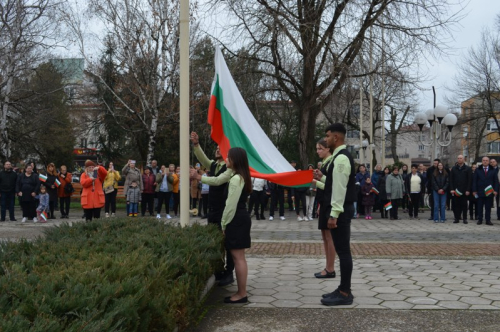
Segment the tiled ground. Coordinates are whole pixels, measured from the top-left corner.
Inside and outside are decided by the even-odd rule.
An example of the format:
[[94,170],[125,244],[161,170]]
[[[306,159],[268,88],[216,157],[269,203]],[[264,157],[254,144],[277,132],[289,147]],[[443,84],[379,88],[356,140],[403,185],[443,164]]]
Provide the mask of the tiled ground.
[[[500,261],[496,260],[477,261],[473,260],[394,259],[393,259],[355,259],[352,280],[352,292],[355,297],[354,302],[349,308],[407,309],[500,309]],[[328,308],[320,304],[321,295],[336,289],[339,283],[339,276],[333,279],[317,279],[312,274],[324,268],[324,259],[271,258],[250,258],[248,260],[249,267],[248,288],[249,300],[248,307]],[[212,293],[210,301],[219,301],[225,296],[232,294],[236,289],[236,284],[223,288],[218,288]],[[340,271],[337,264],[336,271]]]

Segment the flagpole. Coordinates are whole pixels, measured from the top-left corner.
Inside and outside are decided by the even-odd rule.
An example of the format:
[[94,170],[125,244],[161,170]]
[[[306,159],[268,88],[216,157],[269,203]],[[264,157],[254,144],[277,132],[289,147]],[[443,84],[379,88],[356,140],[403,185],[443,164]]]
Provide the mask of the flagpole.
[[180,141],[180,170],[181,174],[180,193],[180,225],[185,228],[189,223],[190,184],[189,177],[189,100],[189,0],[181,0],[180,3]]

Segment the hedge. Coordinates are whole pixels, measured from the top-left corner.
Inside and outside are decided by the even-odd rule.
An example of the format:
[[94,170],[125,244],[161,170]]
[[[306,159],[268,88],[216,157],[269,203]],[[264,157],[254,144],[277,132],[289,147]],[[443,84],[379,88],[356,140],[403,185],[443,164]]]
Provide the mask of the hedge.
[[152,219],[116,219],[86,223],[64,224],[48,229],[44,237],[33,241],[5,242],[0,244],[0,331],[172,331],[177,327],[182,331],[197,320],[203,305],[199,300],[208,279],[215,271],[222,269],[223,255],[222,234],[216,227],[196,225],[186,228],[165,225]]

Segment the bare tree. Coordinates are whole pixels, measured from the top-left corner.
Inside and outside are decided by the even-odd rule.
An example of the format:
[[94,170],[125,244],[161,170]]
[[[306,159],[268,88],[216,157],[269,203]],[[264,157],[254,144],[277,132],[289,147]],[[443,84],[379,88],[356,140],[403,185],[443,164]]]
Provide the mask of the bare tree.
[[297,110],[301,126],[298,136],[300,159],[303,165],[307,165],[309,151],[313,149],[316,119],[323,105],[329,104],[333,92],[340,90],[349,76],[368,74],[351,68],[367,39],[368,28],[380,25],[379,20],[384,15],[384,23],[390,43],[385,47],[395,54],[406,47],[411,48],[414,56],[418,57],[424,51],[437,50],[441,32],[447,32],[448,26],[458,18],[456,13],[449,14],[450,1],[434,0],[407,0],[403,1],[389,0],[307,0],[255,0],[245,1],[231,0],[215,2],[223,5],[237,21],[227,32],[229,36],[222,37],[227,45],[231,43],[246,44],[252,57],[261,63],[260,70],[266,75],[273,78],[291,101]]
[[27,78],[31,75],[31,71],[44,59],[44,51],[56,45],[57,27],[57,22],[54,17],[59,4],[53,0],[1,0],[0,5],[0,132],[0,152],[4,158],[10,158],[12,152],[11,131],[11,121],[19,116],[18,108],[13,105],[13,95],[18,94],[19,85],[16,85],[16,81],[23,77]]

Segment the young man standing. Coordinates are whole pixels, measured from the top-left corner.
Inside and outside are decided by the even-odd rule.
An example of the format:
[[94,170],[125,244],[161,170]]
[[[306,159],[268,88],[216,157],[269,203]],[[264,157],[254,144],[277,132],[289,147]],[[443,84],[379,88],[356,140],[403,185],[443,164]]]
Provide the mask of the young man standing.
[[[339,258],[341,279],[339,287],[331,293],[324,294],[321,303],[328,306],[341,305],[349,305],[353,303],[353,296],[351,292],[351,279],[353,267],[353,262],[350,247],[351,219],[354,213],[354,203],[357,199],[355,184],[355,165],[352,157],[346,148],[345,141],[346,129],[343,124],[337,123],[327,126],[325,139],[329,148],[333,149],[333,167],[330,167],[324,180],[325,185],[323,201],[320,207],[320,218],[328,218],[328,228],[330,228],[335,248]],[[315,179],[321,179],[323,176],[319,170],[315,170]]]
[[463,217],[463,224],[467,224],[467,200],[468,202],[472,183],[472,171],[470,167],[465,164],[463,155],[458,155],[456,165],[452,167],[449,178],[450,182],[450,191],[453,196],[452,197],[453,203],[454,223],[459,223]]
[[478,167],[473,176],[472,187],[473,195],[477,195],[478,225],[481,225],[483,220],[483,205],[485,210],[484,212],[486,223],[486,225],[493,225],[491,221],[491,210],[493,203],[493,197],[497,195],[499,183],[497,174],[489,165],[489,157],[485,156],[482,159],[482,165]]
[[15,199],[16,193],[17,174],[13,171],[11,162],[7,160],[4,164],[4,171],[0,172],[0,188],[1,210],[1,220],[3,223],[6,219],[6,212],[8,208],[10,221],[16,221],[14,214]]

